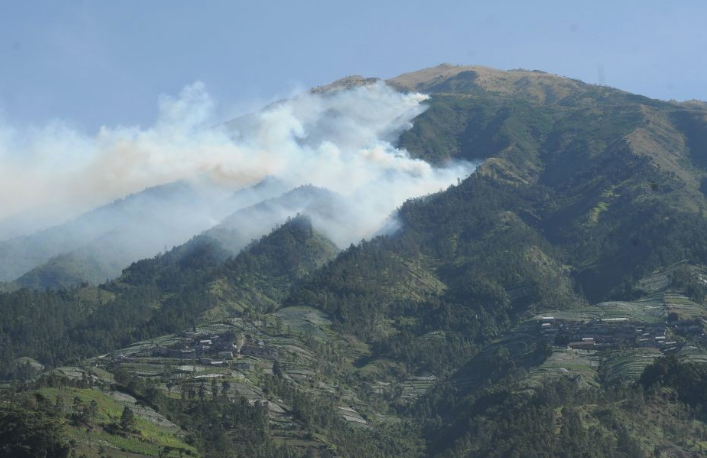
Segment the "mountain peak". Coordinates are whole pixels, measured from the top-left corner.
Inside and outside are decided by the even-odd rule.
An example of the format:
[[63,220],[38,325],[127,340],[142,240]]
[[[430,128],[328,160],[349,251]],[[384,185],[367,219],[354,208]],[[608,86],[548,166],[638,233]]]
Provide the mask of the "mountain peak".
[[516,69],[505,71],[477,65],[471,66],[443,64],[437,66],[403,74],[385,81],[389,85],[403,91],[414,91],[428,93],[472,94],[477,93],[490,92],[501,95],[528,97],[543,102],[553,102],[567,97],[592,86],[578,80],[567,78],[537,70]]
[[380,80],[379,78],[371,77],[367,78],[360,75],[350,75],[323,86],[319,86],[312,89],[311,92],[317,94],[323,94],[373,84]]

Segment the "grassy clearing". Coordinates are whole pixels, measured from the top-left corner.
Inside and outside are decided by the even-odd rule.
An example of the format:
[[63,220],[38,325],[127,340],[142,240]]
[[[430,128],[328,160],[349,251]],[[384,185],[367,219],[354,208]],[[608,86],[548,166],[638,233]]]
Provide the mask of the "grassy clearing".
[[[124,453],[142,456],[158,456],[161,449],[168,447],[188,451],[194,456],[198,456],[197,450],[186,444],[180,436],[179,428],[151,409],[133,404],[135,400],[126,395],[116,396],[93,389],[66,388],[42,388],[37,392],[53,403],[60,397],[68,414],[77,400],[88,406],[93,400],[97,406],[97,412],[93,420],[94,428],[88,433],[85,425],[75,426],[65,421],[65,428],[67,436],[81,446],[85,453],[90,456],[97,456],[99,446],[105,448],[109,456],[129,456]],[[136,420],[135,427],[136,433],[123,436],[108,433],[102,426],[118,422],[126,405],[134,411]],[[179,456],[176,451],[171,456]]]

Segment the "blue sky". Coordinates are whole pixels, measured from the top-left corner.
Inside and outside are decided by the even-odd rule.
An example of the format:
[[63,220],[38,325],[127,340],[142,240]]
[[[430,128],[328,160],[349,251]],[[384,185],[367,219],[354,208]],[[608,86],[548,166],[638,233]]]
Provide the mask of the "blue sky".
[[385,77],[442,63],[484,65],[504,69],[520,68],[535,69],[612,86],[661,99],[707,99],[705,79],[707,39],[707,2],[699,0],[667,1],[505,1],[415,0],[399,1],[337,0],[315,1],[160,1],[0,1],[0,120],[18,125],[39,125],[53,119],[65,120],[90,133],[102,125],[150,124],[156,115],[156,104],[159,94],[175,94],[186,85],[200,79],[224,109],[224,114],[251,108],[300,88],[324,84],[350,74]]

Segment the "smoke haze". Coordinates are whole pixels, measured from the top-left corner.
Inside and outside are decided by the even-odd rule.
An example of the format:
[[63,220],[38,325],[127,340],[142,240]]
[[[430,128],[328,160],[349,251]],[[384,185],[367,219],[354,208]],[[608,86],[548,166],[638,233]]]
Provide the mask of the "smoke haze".
[[[436,191],[469,174],[474,168],[468,163],[436,170],[424,161],[411,159],[405,151],[394,148],[392,143],[403,130],[410,127],[412,119],[423,111],[424,95],[398,93],[381,83],[323,94],[305,93],[224,125],[214,127],[216,104],[201,82],[183,88],[178,97],[162,96],[158,102],[159,116],[152,128],[126,127],[102,127],[95,136],[84,135],[62,122],[20,131],[0,119],[0,192],[4,197],[0,202],[0,223],[24,213],[39,223],[55,223],[116,199],[149,187],[180,180],[214,183],[231,190],[254,184],[268,176],[275,176],[294,186],[309,184],[330,189],[346,196],[355,193],[368,214],[364,220],[372,219],[364,232],[369,232],[407,198]],[[25,224],[23,230],[37,229]]]
[[[89,230],[78,224],[66,226],[63,232],[72,234],[72,245],[65,243],[63,248],[76,248],[83,238],[98,240],[122,221],[131,231],[113,238],[120,241],[112,251],[130,253],[129,238],[149,233],[139,243],[141,257],[159,253],[167,243],[178,243],[215,225],[235,211],[305,184],[327,189],[337,196],[324,203],[318,200],[289,197],[248,212],[250,221],[232,217],[227,226],[250,225],[245,233],[252,236],[266,234],[279,219],[301,212],[313,213],[315,226],[341,247],[379,232],[396,208],[408,199],[440,190],[473,172],[474,164],[462,162],[438,169],[393,146],[398,137],[425,108],[426,95],[398,93],[381,82],[348,89],[333,89],[322,93],[306,92],[223,124],[216,118],[216,104],[201,82],[185,87],[177,97],[163,96],[158,101],[158,118],[152,127],[101,127],[96,135],[84,135],[66,123],[55,122],[41,128],[17,129],[0,117],[0,240],[61,223],[114,200],[153,187],[176,182],[186,183],[195,192],[189,192],[190,200],[180,203],[176,193],[163,199],[171,208],[132,210],[127,224],[125,213],[95,212],[82,222],[100,220],[106,214],[103,230]],[[33,261],[18,271],[18,264],[0,279],[7,279],[60,253],[57,248],[34,253]],[[17,244],[0,248],[0,252],[14,252],[14,259],[27,258]],[[38,246],[35,239],[24,237],[22,246]],[[253,186],[267,177],[271,180],[268,186]],[[126,262],[122,258],[110,260],[113,266]],[[143,200],[134,197],[132,209]],[[252,221],[263,221],[263,227],[255,227]],[[272,213],[254,217],[256,211]]]

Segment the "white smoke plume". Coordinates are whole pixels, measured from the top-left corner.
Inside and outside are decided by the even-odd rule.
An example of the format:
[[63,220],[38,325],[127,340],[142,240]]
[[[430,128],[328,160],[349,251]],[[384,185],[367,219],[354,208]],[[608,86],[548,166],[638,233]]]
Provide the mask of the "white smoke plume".
[[31,224],[12,226],[26,231],[67,219],[116,199],[152,186],[183,180],[193,183],[211,183],[229,191],[255,184],[266,177],[277,177],[292,186],[311,184],[351,197],[351,208],[343,209],[350,220],[345,234],[339,233],[342,228],[320,228],[341,245],[369,236],[379,229],[394,210],[407,199],[437,191],[470,174],[475,167],[469,163],[458,163],[442,168],[436,168],[423,161],[410,158],[407,152],[393,146],[396,139],[424,109],[425,95],[399,93],[381,83],[320,94],[308,92],[269,106],[258,112],[225,124],[216,119],[216,104],[201,82],[183,88],[178,97],[162,96],[158,102],[159,115],[153,127],[102,127],[96,135],[84,135],[66,123],[56,122],[40,128],[19,129],[0,119],[0,225],[22,221],[21,215],[30,215]]

